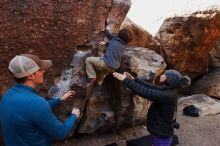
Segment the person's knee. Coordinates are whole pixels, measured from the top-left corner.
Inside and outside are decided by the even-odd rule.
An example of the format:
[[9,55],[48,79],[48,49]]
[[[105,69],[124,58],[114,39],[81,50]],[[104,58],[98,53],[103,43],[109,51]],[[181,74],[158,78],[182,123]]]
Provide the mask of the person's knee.
[[87,57],[85,61],[86,63],[90,63],[91,61],[91,57]]

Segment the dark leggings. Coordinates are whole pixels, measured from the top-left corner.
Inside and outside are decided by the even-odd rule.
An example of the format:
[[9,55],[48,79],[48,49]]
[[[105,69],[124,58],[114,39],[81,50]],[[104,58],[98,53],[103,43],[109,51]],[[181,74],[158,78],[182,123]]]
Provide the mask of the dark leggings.
[[167,138],[163,138],[156,136],[152,136],[153,140],[153,145],[151,146],[171,146],[172,140],[172,136]]

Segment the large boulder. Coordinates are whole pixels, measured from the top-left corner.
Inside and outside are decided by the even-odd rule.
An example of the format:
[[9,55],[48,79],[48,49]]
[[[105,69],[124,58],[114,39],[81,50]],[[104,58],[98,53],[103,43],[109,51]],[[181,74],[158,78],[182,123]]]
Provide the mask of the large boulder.
[[216,10],[212,10],[194,13],[189,16],[177,17],[169,18],[165,20],[163,24],[158,31],[157,36],[163,49],[165,56],[165,58],[169,68],[172,68],[190,76],[192,78],[194,78],[205,74],[207,70],[209,61],[208,55],[210,50],[214,47],[217,41],[220,36],[220,12],[217,8]]
[[[61,119],[65,119],[67,115],[68,111],[71,111],[72,107],[78,107],[82,112],[82,118],[81,118],[77,129],[76,129],[78,133],[87,133],[87,134],[104,132],[115,129],[115,130],[119,130],[120,128],[133,126],[138,124],[142,124],[145,122],[148,108],[149,104],[148,100],[142,98],[134,95],[131,91],[125,88],[120,81],[116,79],[110,74],[106,77],[102,85],[103,86],[86,86],[86,77],[79,74],[79,73],[83,68],[83,62],[90,52],[82,52],[80,51],[74,55],[74,58],[70,69],[63,72],[61,76],[56,83],[50,90],[52,95],[57,96],[61,95],[65,92],[70,89],[78,91],[75,97],[62,105],[56,109],[57,116]],[[166,67],[163,57],[162,57],[153,51],[146,48],[137,48],[127,48],[125,53],[123,57],[121,66],[118,70],[118,72],[122,72],[126,71],[140,78],[153,81],[158,71],[164,70]],[[98,69],[96,73],[99,73]]]
[[71,61],[72,55],[76,50],[90,50],[89,44],[92,42],[96,42],[103,41],[103,30],[105,29],[106,25],[111,26],[114,31],[117,32],[130,7],[130,0],[95,0],[71,1],[57,0],[53,1],[47,0],[28,0],[24,1],[18,0],[12,1],[0,1],[0,27],[1,31],[0,38],[0,52],[1,56],[0,73],[1,73],[0,80],[1,84],[0,89],[0,96],[10,87],[13,82],[10,77],[7,67],[9,62],[15,55],[23,53],[33,53],[44,59],[51,59],[53,62],[53,67],[46,76],[46,83],[44,89],[41,88],[42,94],[46,92],[48,88],[53,82],[53,78],[60,76],[61,71],[67,67]]

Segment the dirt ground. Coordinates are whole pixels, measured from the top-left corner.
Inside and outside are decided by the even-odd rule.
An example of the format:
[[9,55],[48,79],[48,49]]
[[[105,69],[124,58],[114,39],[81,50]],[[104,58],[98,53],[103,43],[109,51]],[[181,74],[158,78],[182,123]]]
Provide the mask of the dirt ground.
[[178,116],[178,120],[181,124],[181,128],[175,132],[178,135],[180,143],[179,146],[219,146],[220,144],[220,114],[217,115],[202,117],[195,118],[191,117],[188,117],[181,115]]
[[[220,114],[212,116],[200,117],[195,117],[197,118],[183,116],[179,111],[178,114],[178,120],[181,125],[180,129],[174,132],[178,135],[180,144],[177,146],[219,146],[220,144]],[[55,146],[103,146],[107,144],[113,143],[117,143],[120,146],[126,146],[126,140],[129,140],[137,138],[144,136],[149,134],[146,131],[146,127],[142,125],[143,126],[138,126],[131,128],[124,129],[118,132],[111,133],[99,135],[87,136],[81,136],[68,140],[65,141],[65,144],[55,144]]]

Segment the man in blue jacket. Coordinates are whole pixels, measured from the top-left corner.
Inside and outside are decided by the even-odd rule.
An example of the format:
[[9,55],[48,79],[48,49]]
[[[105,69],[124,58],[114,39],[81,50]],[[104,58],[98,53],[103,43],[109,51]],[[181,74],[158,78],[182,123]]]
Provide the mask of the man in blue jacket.
[[132,32],[128,29],[124,28],[119,31],[117,36],[113,36],[109,31],[110,30],[105,30],[105,35],[110,41],[107,47],[106,52],[103,57],[88,57],[85,62],[86,62],[86,70],[89,82],[92,83],[96,81],[96,74],[95,69],[97,69],[101,71],[99,78],[98,84],[101,85],[104,78],[107,74],[112,72],[116,70],[120,67],[122,57],[126,48],[128,43],[131,42],[132,38]]
[[61,140],[65,138],[71,130],[76,123],[77,118],[79,117],[80,113],[79,109],[73,108],[72,113],[64,123],[61,123],[52,112],[51,107],[58,105],[68,98],[75,95],[75,91],[69,91],[62,96],[63,97],[58,97],[48,101],[37,93],[35,89],[36,89],[37,85],[42,84],[44,80],[43,77],[46,69],[50,68],[52,64],[51,60],[40,60],[37,56],[30,54],[22,54],[14,57],[10,62],[8,67],[11,72],[14,76],[17,83],[4,94],[0,103],[0,122],[4,140],[6,146],[52,146],[52,140],[55,139]]

